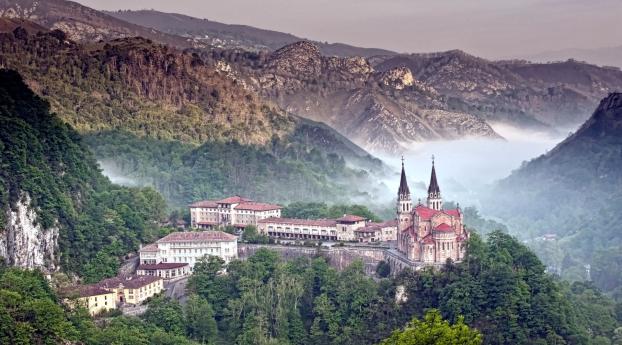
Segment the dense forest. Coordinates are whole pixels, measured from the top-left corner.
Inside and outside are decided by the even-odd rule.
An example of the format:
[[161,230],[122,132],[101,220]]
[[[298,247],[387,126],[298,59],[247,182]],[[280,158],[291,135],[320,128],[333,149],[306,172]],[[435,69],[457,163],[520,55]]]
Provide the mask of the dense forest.
[[107,315],[96,324],[81,310],[67,310],[39,272],[0,267],[0,341],[14,344],[29,343],[56,344],[62,340],[79,341],[85,344],[189,344],[195,342],[203,344],[396,344],[582,344],[622,344],[622,308],[587,282],[570,284],[555,280],[544,273],[544,267],[530,250],[511,237],[500,232],[492,232],[485,242],[476,235],[470,240],[467,260],[458,264],[449,263],[440,270],[404,271],[394,278],[373,279],[365,275],[361,263],[355,263],[343,271],[334,270],[324,258],[302,258],[287,262],[281,260],[277,253],[263,249],[245,261],[233,261],[227,267],[227,274],[220,274],[225,262],[216,257],[205,258],[197,264],[187,288],[190,295],[185,304],[160,296],[150,299],[148,311],[139,318]]
[[[330,200],[334,202],[345,202],[353,198],[368,198],[382,186],[374,182],[369,170],[351,166],[340,154],[309,144],[309,133],[302,127],[285,140],[274,139],[269,145],[252,147],[235,142],[209,142],[197,147],[175,141],[164,141],[140,137],[124,132],[105,132],[86,136],[85,141],[110,174],[118,174],[124,178],[133,180],[126,182],[152,186],[162,193],[171,207],[182,207],[194,201],[204,199],[215,199],[237,194],[259,200],[285,203],[300,200]],[[381,161],[360,157],[360,163],[379,171],[383,168]],[[354,186],[365,186],[366,190],[358,188]]]
[[16,72],[7,70],[0,70],[0,145],[0,224],[5,227],[7,211],[30,200],[29,208],[36,211],[38,225],[46,232],[52,227],[59,228],[58,245],[61,253],[57,263],[66,271],[78,273],[88,281],[94,281],[106,276],[114,275],[119,264],[117,258],[137,248],[139,243],[154,240],[160,235],[157,223],[165,217],[166,204],[162,197],[151,188],[128,188],[115,185],[102,175],[93,156],[82,142],[79,134],[50,113],[48,104],[30,91]]

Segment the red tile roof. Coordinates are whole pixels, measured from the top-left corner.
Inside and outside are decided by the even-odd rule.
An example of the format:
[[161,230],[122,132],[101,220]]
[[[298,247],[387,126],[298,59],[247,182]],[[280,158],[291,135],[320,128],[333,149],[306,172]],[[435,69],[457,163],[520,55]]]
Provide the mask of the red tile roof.
[[222,204],[230,204],[246,202],[253,201],[250,199],[238,196],[231,196],[233,197],[229,197],[222,199],[214,201],[215,203]]
[[337,222],[357,222],[364,221],[367,219],[362,217],[354,215],[349,215],[345,214],[344,216],[336,219]]
[[282,206],[274,204],[257,202],[243,202],[236,206],[235,205],[235,209],[240,210],[262,211],[266,211],[273,210],[282,209]]
[[221,231],[203,231],[199,232],[191,231],[186,232],[174,232],[156,241],[157,243],[176,242],[182,242],[205,241],[233,241],[237,240],[237,236],[232,235]]
[[440,224],[433,229],[436,231],[445,232],[449,232],[453,231],[452,227],[449,225],[445,223],[441,223],[443,224]]
[[156,252],[159,250],[157,244],[153,243],[142,247],[139,251],[142,252]]
[[146,286],[154,282],[162,279],[161,277],[141,275],[133,275],[126,277],[117,277],[101,280],[97,285],[104,289],[109,289],[118,288],[121,284],[125,288],[135,289]]
[[439,213],[444,213],[450,216],[455,217],[459,217],[460,213],[459,209],[455,209],[438,211],[427,207],[422,205],[418,205],[415,209],[416,214],[424,220],[429,220],[435,215]]
[[156,264],[142,264],[138,266],[137,270],[152,270],[171,269],[179,268],[190,265],[187,263],[160,263]]
[[281,218],[271,217],[261,220],[259,220],[258,223],[268,224],[270,223],[274,224],[306,226],[333,227],[337,226],[336,225],[336,220],[324,219],[313,220],[309,219],[303,219]]

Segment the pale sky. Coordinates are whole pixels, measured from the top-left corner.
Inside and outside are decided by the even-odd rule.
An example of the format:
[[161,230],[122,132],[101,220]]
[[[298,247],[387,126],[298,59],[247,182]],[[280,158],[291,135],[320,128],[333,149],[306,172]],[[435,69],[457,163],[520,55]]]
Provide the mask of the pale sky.
[[297,36],[320,41],[339,42],[368,47],[385,48],[400,52],[425,52],[461,49],[473,54],[489,58],[501,58],[513,56],[523,56],[553,50],[569,48],[596,48],[622,45],[622,0],[218,0],[76,0],[84,5],[99,9],[113,10],[122,9],[154,9],[166,12],[174,12],[231,24],[242,24],[291,33]]

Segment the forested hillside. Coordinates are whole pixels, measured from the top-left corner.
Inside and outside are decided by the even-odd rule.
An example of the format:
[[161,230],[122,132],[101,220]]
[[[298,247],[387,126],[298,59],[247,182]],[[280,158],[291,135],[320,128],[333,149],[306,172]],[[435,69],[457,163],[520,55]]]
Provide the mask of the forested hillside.
[[[538,248],[548,265],[554,266],[563,276],[574,280],[586,278],[584,265],[591,264],[591,277],[597,286],[622,298],[622,235],[620,228],[622,205],[622,93],[612,93],[602,101],[592,116],[579,130],[548,153],[529,162],[499,183],[489,199],[487,212],[497,215],[513,229],[520,229],[521,234]],[[556,241],[542,241],[539,237],[546,234],[556,235]]]
[[[0,70],[0,197],[0,254],[9,264],[28,267],[37,267],[50,271],[60,268],[83,275],[87,280],[95,280],[107,275],[115,275],[119,257],[138,247],[139,243],[154,240],[158,235],[157,222],[164,217],[165,202],[157,192],[149,188],[127,188],[114,185],[101,174],[93,156],[81,141],[79,134],[51,113],[48,104],[29,90],[15,71]],[[51,243],[43,243],[42,238],[49,238]],[[40,255],[44,260],[35,259]]]
[[[500,232],[493,232],[486,243],[475,235],[469,245],[468,259],[459,264],[450,264],[440,270],[406,271],[394,278],[377,281],[365,276],[362,265],[354,264],[342,272],[334,271],[323,258],[281,262],[276,253],[262,250],[248,260],[229,263],[227,276],[218,274],[223,264],[218,258],[212,258],[196,265],[188,287],[205,305],[211,320],[204,323],[213,325],[205,336],[209,339],[220,339],[224,343],[249,344],[376,344],[415,317],[421,319],[429,308],[436,308],[447,321],[459,323],[463,315],[466,324],[482,333],[484,344],[608,344],[621,320],[612,301],[590,285],[578,283],[571,286],[555,281],[544,273],[544,267],[532,252],[513,238]],[[159,316],[175,310],[175,303],[162,301],[155,306],[150,321],[167,330],[180,329],[177,325],[182,316],[178,307],[178,316],[165,319]],[[396,290],[404,290],[405,295],[396,300]],[[618,329],[618,336],[622,335],[622,329]]]
[[266,102],[213,65],[207,64],[195,54],[181,52],[138,38],[82,45],[69,41],[60,30],[33,35],[20,28],[0,35],[0,62],[20,71],[33,90],[48,100],[61,118],[87,137],[97,159],[114,169],[116,173],[141,185],[151,185],[163,194],[171,206],[179,206],[204,198],[216,198],[232,194],[240,194],[259,199],[286,202],[306,199],[344,201],[351,197],[371,195],[378,186],[371,175],[383,172],[382,163],[326,125],[295,117]]

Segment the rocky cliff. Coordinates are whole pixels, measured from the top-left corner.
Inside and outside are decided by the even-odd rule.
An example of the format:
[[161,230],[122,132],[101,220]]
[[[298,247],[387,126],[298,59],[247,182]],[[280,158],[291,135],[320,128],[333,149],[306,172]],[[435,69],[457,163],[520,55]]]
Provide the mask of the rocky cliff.
[[44,229],[38,221],[35,209],[28,194],[24,193],[18,200],[14,206],[5,210],[5,219],[6,223],[0,237],[0,257],[3,258],[8,265],[25,268],[40,268],[48,272],[52,272],[58,270],[58,244],[59,230],[58,226],[54,226]]

